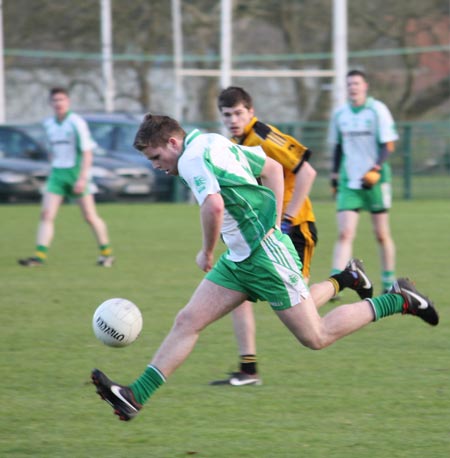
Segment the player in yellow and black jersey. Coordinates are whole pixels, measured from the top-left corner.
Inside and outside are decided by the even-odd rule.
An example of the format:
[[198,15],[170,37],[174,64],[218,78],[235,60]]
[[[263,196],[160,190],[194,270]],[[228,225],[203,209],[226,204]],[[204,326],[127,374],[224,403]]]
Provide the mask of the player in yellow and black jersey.
[[[269,157],[273,158],[283,166],[284,174],[284,198],[282,223],[281,230],[290,236],[298,253],[303,265],[302,273],[307,282],[310,275],[310,264],[317,241],[317,232],[312,205],[308,196],[317,173],[308,161],[311,151],[294,138],[283,133],[273,126],[261,122],[255,117],[252,98],[245,90],[239,87],[229,87],[220,93],[218,100],[218,106],[224,123],[232,137],[232,141],[245,146],[261,146]],[[255,322],[251,302],[245,302],[233,311],[233,325],[238,344],[240,357],[240,371],[232,373],[229,378],[212,382],[212,384],[229,384],[237,386],[262,383],[257,370],[256,355]]]

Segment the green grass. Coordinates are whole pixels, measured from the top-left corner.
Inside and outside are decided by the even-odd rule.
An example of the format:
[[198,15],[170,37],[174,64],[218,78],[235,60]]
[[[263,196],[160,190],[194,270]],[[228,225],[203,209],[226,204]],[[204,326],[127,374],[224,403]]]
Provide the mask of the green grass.
[[[384,319],[318,353],[299,346],[264,303],[257,304],[258,350],[264,386],[239,388],[209,387],[207,382],[236,367],[236,349],[229,316],[204,331],[193,354],[131,424],[118,421],[107,404],[100,401],[89,381],[90,370],[97,366],[119,382],[128,383],[141,373],[169,329],[177,310],[185,304],[202,275],[194,261],[200,243],[199,216],[197,206],[164,204],[102,205],[99,210],[108,222],[118,261],[112,270],[95,267],[96,248],[87,226],[82,224],[76,206],[64,206],[56,223],[56,236],[46,268],[26,270],[16,265],[16,258],[32,254],[39,206],[0,206],[2,234],[0,255],[1,291],[0,350],[1,386],[0,457],[137,457],[170,458],[193,456],[213,458],[247,457],[268,458],[323,458],[448,457],[450,453],[450,364],[449,251],[449,201],[396,202],[391,218],[398,254],[398,274],[413,276],[418,286],[435,300],[441,315],[441,324],[435,329],[410,316]],[[127,297],[139,305],[144,315],[144,332],[132,346],[121,349],[108,348],[96,340],[91,329],[92,312],[104,299],[117,296]],[[320,239],[312,270],[313,281],[327,277],[336,230],[332,203],[315,203]],[[379,292],[379,264],[368,216],[363,214],[354,253],[363,258]],[[343,299],[353,300],[355,293],[347,292]]]

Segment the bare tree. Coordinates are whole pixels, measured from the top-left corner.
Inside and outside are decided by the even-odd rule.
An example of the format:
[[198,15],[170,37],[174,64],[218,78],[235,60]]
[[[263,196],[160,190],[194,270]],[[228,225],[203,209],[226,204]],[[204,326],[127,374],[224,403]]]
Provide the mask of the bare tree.
[[[390,66],[379,65],[381,58],[371,59],[369,69],[371,74],[372,86],[385,88],[384,92],[389,98],[393,111],[399,119],[416,119],[422,117],[430,110],[437,107],[450,99],[450,85],[448,77],[450,70],[450,61],[448,49],[426,54],[420,54],[414,51],[419,47],[426,47],[438,45],[448,45],[450,20],[448,2],[440,0],[430,0],[426,2],[415,0],[394,2],[386,0],[375,2],[366,0],[350,2],[350,21],[357,26],[351,28],[350,49],[355,50],[359,49],[402,48],[407,51],[395,57],[386,59]],[[356,58],[351,61],[357,63]],[[442,62],[438,66],[437,61]]]

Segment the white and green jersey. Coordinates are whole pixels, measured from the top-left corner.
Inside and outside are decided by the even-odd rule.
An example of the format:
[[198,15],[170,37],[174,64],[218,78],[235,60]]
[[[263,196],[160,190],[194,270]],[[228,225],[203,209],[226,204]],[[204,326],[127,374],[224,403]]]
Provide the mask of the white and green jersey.
[[336,110],[330,123],[329,140],[330,144],[342,144],[343,158],[341,165],[340,172],[348,182],[348,187],[352,189],[362,189],[361,177],[378,162],[380,144],[398,140],[398,136],[391,113],[385,104],[373,98],[369,97],[364,105],[360,107],[354,107],[349,103]]
[[72,168],[80,165],[83,151],[92,150],[96,145],[90,134],[89,129],[85,120],[75,113],[69,112],[65,118],[61,121],[54,117],[46,119],[43,123],[51,149],[52,155],[52,168]]
[[259,246],[261,241],[270,229],[275,226],[276,214],[276,200],[273,192],[269,189],[258,184],[257,179],[260,175],[267,157],[261,147],[245,147],[234,144],[226,138],[218,134],[203,134],[195,129],[186,136],[184,144],[185,149],[179,159],[178,166],[179,175],[192,191],[198,203],[202,205],[208,195],[220,193],[224,201],[225,208],[223,224],[221,230],[222,238],[228,249],[227,258],[232,261],[239,262],[249,257],[253,250]]

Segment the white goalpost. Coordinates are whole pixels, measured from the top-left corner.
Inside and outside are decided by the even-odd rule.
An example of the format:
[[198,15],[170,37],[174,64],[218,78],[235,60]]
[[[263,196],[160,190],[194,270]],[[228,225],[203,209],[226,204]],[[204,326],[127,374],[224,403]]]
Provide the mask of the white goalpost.
[[215,77],[220,79],[220,86],[224,88],[232,84],[232,77],[266,77],[289,78],[312,77],[333,77],[333,106],[338,106],[345,102],[346,95],[345,86],[345,77],[347,70],[348,53],[347,48],[347,0],[333,0],[333,69],[325,70],[317,70],[309,69],[301,70],[277,69],[273,70],[255,69],[238,70],[232,68],[232,14],[233,0],[221,0],[221,45],[220,68],[216,69],[207,69],[185,68],[183,64],[183,44],[181,0],[172,0],[172,22],[174,42],[174,69],[175,79],[174,102],[175,119],[181,119],[183,110],[183,77]]

